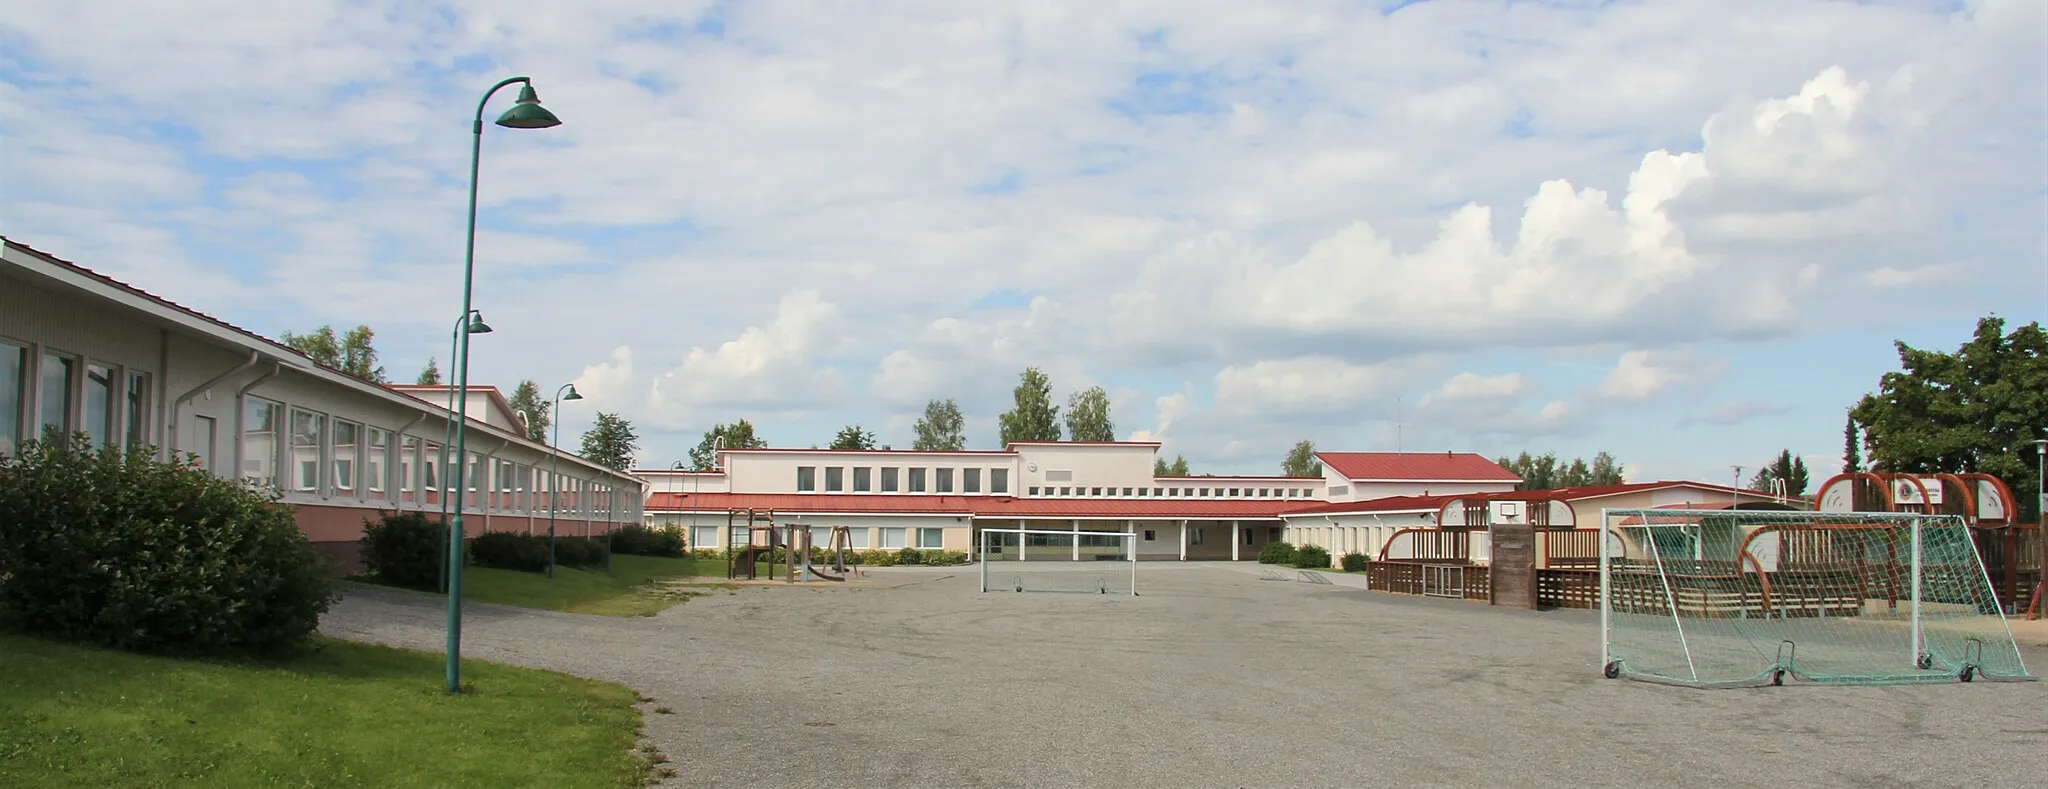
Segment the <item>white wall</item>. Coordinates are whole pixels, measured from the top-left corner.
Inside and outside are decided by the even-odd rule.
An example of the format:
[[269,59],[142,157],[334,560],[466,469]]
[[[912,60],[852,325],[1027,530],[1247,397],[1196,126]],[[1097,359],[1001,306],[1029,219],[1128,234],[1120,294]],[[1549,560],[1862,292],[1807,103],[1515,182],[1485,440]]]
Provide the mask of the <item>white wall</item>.
[[1014,447],[1024,490],[1033,486],[1107,488],[1154,486],[1153,473],[1157,447],[1149,444],[1023,444]]
[[[869,493],[885,493],[882,468],[896,468],[897,493],[915,495],[1015,495],[1018,483],[1015,456],[1002,453],[943,453],[875,451],[855,452],[815,451],[793,451],[727,452],[723,454],[730,491],[742,493],[797,493],[800,467],[814,468],[814,493],[854,493],[855,469],[869,469]],[[965,470],[978,471],[978,492],[965,492]],[[841,469],[841,485],[838,491],[829,490],[827,468]],[[1001,469],[1006,477],[1002,494],[992,491],[992,470]],[[940,491],[939,472],[943,469],[951,472],[951,491]],[[922,470],[923,491],[912,490],[912,469]]]

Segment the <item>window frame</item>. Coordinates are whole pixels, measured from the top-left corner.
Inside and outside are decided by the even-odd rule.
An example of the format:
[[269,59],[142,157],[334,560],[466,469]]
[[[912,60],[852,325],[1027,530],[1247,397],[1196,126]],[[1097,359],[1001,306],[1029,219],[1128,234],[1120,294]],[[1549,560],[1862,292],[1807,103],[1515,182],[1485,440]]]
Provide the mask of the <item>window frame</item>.
[[912,467],[907,469],[905,477],[905,493],[923,493],[927,492],[926,480],[927,481],[926,469],[922,467]]
[[[328,414],[305,407],[287,405],[286,444],[293,461],[291,467],[294,474],[290,491],[299,494],[322,495],[325,491],[326,475],[330,453],[331,427],[331,418]],[[305,465],[297,456],[299,448],[299,418],[303,415],[316,417],[318,426],[312,443],[313,453],[313,466],[310,478],[315,482],[310,487],[304,484],[307,478]]]
[[804,493],[817,491],[817,468],[813,466],[797,466],[796,471],[795,487],[797,492]]
[[[330,417],[328,425],[330,446],[330,461],[328,479],[335,496],[359,497],[362,482],[360,472],[362,467],[361,460],[364,450],[364,424],[353,420]],[[353,429],[352,450],[349,457],[344,457],[339,434],[343,425]],[[343,485],[342,472],[345,461],[350,477],[347,485]]]
[[956,493],[954,469],[950,467],[939,467],[933,469],[933,493],[944,495]]
[[[919,550],[944,550],[944,529],[940,527],[917,527],[916,542],[915,548]],[[927,544],[927,536],[933,537],[929,544]]]
[[988,492],[993,495],[1008,495],[1010,491],[1008,469],[1004,468],[989,468]]
[[845,467],[834,465],[823,467],[824,475],[824,492],[835,493],[845,492],[846,482],[846,471]]
[[[0,455],[10,455],[16,452],[23,438],[23,426],[31,421],[28,411],[29,399],[28,394],[32,368],[32,359],[29,345],[16,343],[10,340],[0,339],[0,357],[5,357],[9,348],[13,349],[14,379],[11,393],[0,391],[0,426]],[[12,405],[5,406],[10,396]]]

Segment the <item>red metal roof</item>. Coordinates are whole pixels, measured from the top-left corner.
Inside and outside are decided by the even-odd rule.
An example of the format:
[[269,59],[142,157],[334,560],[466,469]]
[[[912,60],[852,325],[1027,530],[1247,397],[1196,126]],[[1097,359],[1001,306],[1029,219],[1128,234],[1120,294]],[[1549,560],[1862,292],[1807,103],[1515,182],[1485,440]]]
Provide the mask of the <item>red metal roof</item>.
[[1021,498],[1005,496],[951,496],[880,494],[807,494],[672,493],[658,492],[651,494],[644,506],[645,511],[766,509],[793,514],[810,513],[839,513],[973,516],[987,518],[1122,518],[1145,519],[1275,519],[1308,503],[1300,500],[1215,500],[1160,498],[1134,499],[1082,498]]
[[1471,496],[1439,495],[1423,496],[1401,496],[1349,502],[1321,503],[1290,511],[1288,516],[1307,516],[1362,513],[1424,511],[1434,512],[1450,501]]
[[723,454],[768,453],[852,453],[962,455],[996,455],[1015,456],[1017,453],[1006,450],[927,450],[905,449],[842,449],[779,447],[757,447],[755,448],[723,448],[718,451]]
[[1472,453],[1320,452],[1315,456],[1332,470],[1349,480],[1430,481],[1479,481],[1520,482],[1518,476],[1480,455]]

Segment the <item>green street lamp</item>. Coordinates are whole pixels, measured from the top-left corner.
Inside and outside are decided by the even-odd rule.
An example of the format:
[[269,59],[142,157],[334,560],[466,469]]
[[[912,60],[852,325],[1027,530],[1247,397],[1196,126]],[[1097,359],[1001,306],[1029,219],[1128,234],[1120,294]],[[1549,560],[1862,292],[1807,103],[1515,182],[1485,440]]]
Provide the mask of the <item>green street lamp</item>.
[[559,491],[559,433],[561,418],[561,403],[565,401],[574,401],[584,399],[571,383],[559,388],[555,397],[553,412],[555,416],[553,426],[554,434],[551,446],[550,490],[549,505],[549,549],[548,578],[554,578],[556,561],[556,504]]
[[[473,313],[473,281],[479,170],[484,110],[493,94],[504,87],[516,83],[522,86],[516,104],[497,119],[496,124],[508,128],[527,129],[548,128],[560,125],[560,119],[542,107],[528,77],[519,76],[505,79],[492,86],[479,101],[473,123],[473,141],[461,313],[465,318]],[[450,526],[447,559],[448,572],[445,690],[452,695],[460,692],[461,571],[462,564],[463,508],[456,505]],[[456,416],[455,438],[457,466],[454,480],[456,495],[462,495],[466,489],[466,426],[467,382],[469,373],[468,338],[472,332],[461,332],[461,353],[457,372],[455,396]]]
[[[458,341],[462,334],[481,334],[493,331],[478,310],[471,310],[456,322],[451,331],[451,371],[460,364],[457,358],[457,353],[466,350]],[[436,480],[436,485],[444,488],[440,493],[441,521],[444,526],[450,522],[450,500],[445,484],[448,472],[448,459],[456,423],[451,420],[446,423],[443,441],[440,446],[438,466],[441,470],[441,478]],[[444,594],[447,590],[447,573],[445,565],[440,571],[440,576],[437,586]],[[456,412],[455,391],[451,386],[448,392],[448,412]]]

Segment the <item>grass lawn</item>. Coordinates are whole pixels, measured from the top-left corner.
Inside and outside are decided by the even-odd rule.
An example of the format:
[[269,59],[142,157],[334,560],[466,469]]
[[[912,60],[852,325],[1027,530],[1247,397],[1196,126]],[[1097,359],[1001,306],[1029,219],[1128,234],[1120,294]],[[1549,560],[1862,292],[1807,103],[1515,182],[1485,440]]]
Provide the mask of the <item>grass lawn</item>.
[[234,664],[162,658],[71,646],[0,631],[0,787],[152,786],[259,787],[294,786],[436,787],[477,786],[619,787],[644,785],[648,762],[632,752],[640,724],[636,692],[626,687],[535,670],[465,660],[464,675],[476,691],[453,698],[442,693],[443,661],[438,655],[326,639],[318,652],[282,663]]
[[469,566],[463,570],[464,600],[570,612],[614,616],[650,616],[708,591],[708,586],[665,586],[656,582],[704,578],[705,585],[723,582],[726,570],[724,561],[615,554],[613,572],[558,567],[553,580],[544,574]]

